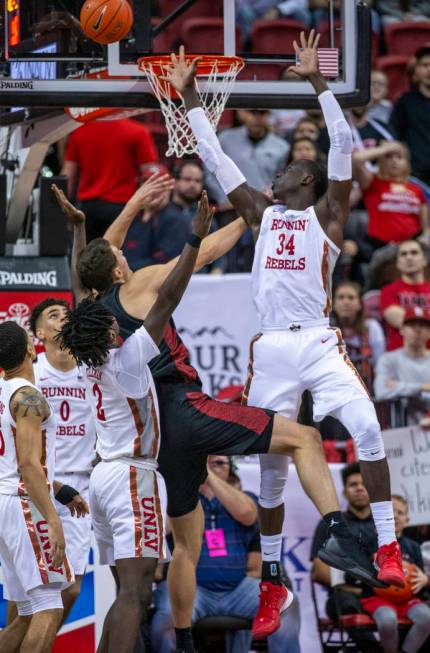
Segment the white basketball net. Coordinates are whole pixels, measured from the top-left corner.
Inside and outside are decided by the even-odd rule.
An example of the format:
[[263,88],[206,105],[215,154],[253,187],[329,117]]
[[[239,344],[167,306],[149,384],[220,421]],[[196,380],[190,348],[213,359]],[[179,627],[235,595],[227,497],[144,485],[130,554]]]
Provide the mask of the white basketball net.
[[[154,67],[152,63],[147,61],[143,58],[139,60],[139,66],[145,73],[150,84],[152,91],[159,101],[166,125],[169,145],[166,156],[175,155],[180,158],[186,154],[194,154],[197,150],[197,143],[187,119],[185,104],[181,97],[175,100],[171,98],[169,83],[159,78],[159,64]],[[237,76],[244,65],[243,60],[231,61],[230,67],[227,71],[219,72],[217,60],[215,61],[209,73],[204,75],[205,84],[200,89],[198,75],[196,79],[196,87],[201,103],[212,126],[216,130],[219,121]]]

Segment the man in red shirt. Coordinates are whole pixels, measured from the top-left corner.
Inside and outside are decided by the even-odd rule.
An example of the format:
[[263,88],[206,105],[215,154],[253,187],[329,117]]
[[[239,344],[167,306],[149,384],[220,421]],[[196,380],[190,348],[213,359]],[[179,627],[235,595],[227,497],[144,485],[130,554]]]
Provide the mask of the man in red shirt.
[[68,176],[68,196],[72,196],[78,181],[77,196],[80,207],[87,216],[86,227],[88,241],[102,236],[137,189],[138,182],[146,166],[158,160],[158,155],[150,133],[144,125],[132,120],[123,119],[111,121],[94,121],[84,125],[71,134],[68,140],[62,174]]
[[419,306],[430,310],[430,282],[425,279],[425,269],[428,263],[425,251],[420,242],[413,240],[408,240],[399,244],[397,253],[396,264],[401,276],[398,280],[383,287],[381,291],[381,312],[386,323],[387,331],[387,350],[390,351],[402,347],[403,339],[399,331],[402,326],[406,309]]

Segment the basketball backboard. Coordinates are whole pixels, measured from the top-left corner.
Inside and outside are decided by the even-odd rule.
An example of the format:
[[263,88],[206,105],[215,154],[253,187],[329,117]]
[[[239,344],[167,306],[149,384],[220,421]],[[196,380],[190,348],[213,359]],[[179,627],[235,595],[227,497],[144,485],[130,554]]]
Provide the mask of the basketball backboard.
[[[2,46],[0,61],[0,104],[5,107],[128,107],[159,108],[147,81],[137,65],[137,58],[155,54],[165,54],[183,44],[188,52],[244,56],[246,66],[235,83],[227,106],[231,108],[292,108],[317,106],[314,92],[309,83],[285,78],[287,66],[294,62],[292,42],[303,26],[293,21],[258,21],[248,26],[239,9],[240,3],[233,0],[130,0],[134,13],[134,25],[129,36],[120,43],[103,46],[87,39],[80,28],[79,16],[83,0],[3,0]],[[321,46],[328,49],[321,55],[329,58],[330,85],[344,107],[363,104],[368,101],[371,39],[369,9],[357,0],[340,0],[341,11],[335,14],[330,0],[326,20],[321,26]]]

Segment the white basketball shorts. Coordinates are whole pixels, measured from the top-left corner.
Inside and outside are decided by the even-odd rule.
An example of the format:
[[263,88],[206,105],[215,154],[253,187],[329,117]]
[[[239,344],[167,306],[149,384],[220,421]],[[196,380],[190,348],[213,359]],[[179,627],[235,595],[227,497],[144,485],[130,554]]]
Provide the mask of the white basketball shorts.
[[60,591],[69,586],[74,580],[72,569],[67,558],[61,568],[55,568],[50,553],[50,547],[47,522],[28,497],[0,494],[0,559],[2,567],[4,587],[4,597],[11,601],[20,602],[29,600],[27,593],[31,589],[42,586],[49,586]]
[[303,327],[298,330],[267,331],[254,337],[251,341],[247,383],[244,392],[244,401],[250,405],[274,410],[288,418],[295,420],[300,408],[301,395],[306,389],[312,393],[314,404],[314,421],[320,421],[334,410],[356,399],[369,398],[366,387],[354,366],[348,358],[340,330],[331,326],[315,326]]
[[95,537],[98,543],[101,564],[114,565],[116,560],[127,558],[164,558],[164,522],[163,518],[166,508],[166,496],[163,478],[157,471],[143,468],[118,460],[119,461],[101,462],[93,469],[90,481],[90,507]]
[[[87,566],[89,554],[91,538],[91,516],[87,515],[79,518],[72,516],[68,508],[57,501],[55,501],[56,508],[61,518],[63,526],[66,543],[66,550],[68,558],[73,568],[75,575],[83,575]],[[86,502],[89,503],[89,485],[90,473],[59,473],[55,475],[55,479],[61,483],[66,484],[76,489]]]

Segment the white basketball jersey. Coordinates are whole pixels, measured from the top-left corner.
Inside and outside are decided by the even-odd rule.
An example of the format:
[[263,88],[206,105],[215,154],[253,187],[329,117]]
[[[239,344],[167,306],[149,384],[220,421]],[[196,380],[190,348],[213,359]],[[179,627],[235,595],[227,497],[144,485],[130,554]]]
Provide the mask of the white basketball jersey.
[[142,325],[120,348],[110,350],[107,362],[100,367],[86,367],[86,375],[91,405],[96,420],[97,438],[97,452],[104,461],[112,460],[124,457],[138,459],[143,467],[146,461],[152,468],[158,455],[160,434],[159,425],[158,406],[154,382],[147,363],[159,354],[159,350]]
[[333,269],[340,251],[327,236],[320,225],[313,206],[303,211],[288,210],[285,206],[276,205],[267,208],[263,215],[259,237],[256,244],[252,275],[253,296],[263,329],[285,329],[292,325],[308,323],[324,323],[328,318],[331,308],[331,285]]
[[68,372],[63,372],[53,367],[48,361],[45,353],[40,353],[34,366],[35,382],[53,408],[57,421],[55,470],[57,474],[72,472],[91,472],[95,454],[95,442],[96,438],[95,423],[91,409],[83,370],[77,366]]
[[[23,378],[14,378],[9,380],[0,379],[0,494],[9,494],[23,496],[27,494],[18,466],[16,443],[16,423],[10,412],[10,399],[21,387],[32,387],[39,395],[40,391],[32,383]],[[40,462],[46,476],[48,486],[51,490],[54,478],[55,456],[55,445],[56,423],[52,407],[50,417],[41,424],[42,436],[42,450]]]

